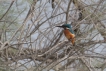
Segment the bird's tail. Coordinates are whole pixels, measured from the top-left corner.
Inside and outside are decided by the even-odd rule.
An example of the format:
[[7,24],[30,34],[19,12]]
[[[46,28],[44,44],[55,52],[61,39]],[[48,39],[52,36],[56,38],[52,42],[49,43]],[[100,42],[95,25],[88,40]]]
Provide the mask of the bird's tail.
[[75,46],[75,39],[74,37],[71,41],[73,46]]

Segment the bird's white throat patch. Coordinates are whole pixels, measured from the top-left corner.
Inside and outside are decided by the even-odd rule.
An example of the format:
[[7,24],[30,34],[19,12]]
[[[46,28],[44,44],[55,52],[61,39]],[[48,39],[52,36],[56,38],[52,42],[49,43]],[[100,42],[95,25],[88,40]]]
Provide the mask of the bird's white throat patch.
[[67,27],[66,27],[66,29],[71,29]]

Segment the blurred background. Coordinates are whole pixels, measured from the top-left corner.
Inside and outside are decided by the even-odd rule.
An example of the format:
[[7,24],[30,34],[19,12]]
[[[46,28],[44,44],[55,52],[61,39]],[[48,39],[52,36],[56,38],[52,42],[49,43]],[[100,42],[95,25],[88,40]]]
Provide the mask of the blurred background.
[[[0,0],[0,71],[106,71],[106,20],[106,1],[104,0]],[[74,46],[68,41],[63,33],[63,29],[57,27],[55,26],[60,26],[64,24],[71,24],[73,31],[74,29],[75,35],[75,39],[76,39],[75,43],[76,45]]]

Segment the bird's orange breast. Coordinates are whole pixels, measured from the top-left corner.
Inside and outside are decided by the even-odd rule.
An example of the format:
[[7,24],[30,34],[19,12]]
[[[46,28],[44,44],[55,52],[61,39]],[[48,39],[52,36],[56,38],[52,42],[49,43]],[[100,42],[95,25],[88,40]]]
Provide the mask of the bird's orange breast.
[[71,33],[67,28],[65,31],[64,29],[64,33],[67,39],[70,40],[71,40],[71,41],[74,46],[75,42],[75,35]]
[[65,31],[64,29],[64,33],[67,39],[69,40],[75,37],[75,35],[71,33],[67,28]]

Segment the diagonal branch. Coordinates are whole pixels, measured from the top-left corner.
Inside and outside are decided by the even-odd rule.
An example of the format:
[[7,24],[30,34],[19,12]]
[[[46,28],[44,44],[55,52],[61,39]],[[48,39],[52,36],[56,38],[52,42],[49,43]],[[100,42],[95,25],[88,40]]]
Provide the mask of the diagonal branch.
[[0,19],[1,21],[4,17],[8,12],[12,6],[14,2],[14,0],[13,0],[10,5],[8,9],[7,10]]

